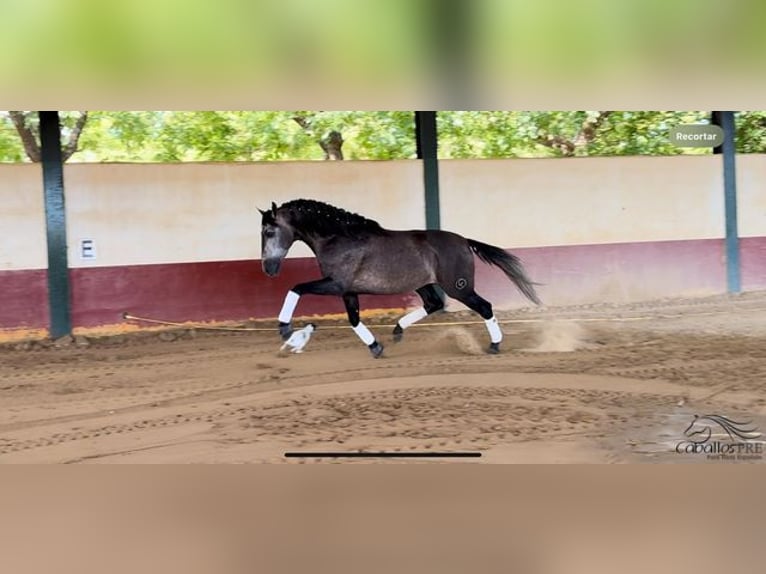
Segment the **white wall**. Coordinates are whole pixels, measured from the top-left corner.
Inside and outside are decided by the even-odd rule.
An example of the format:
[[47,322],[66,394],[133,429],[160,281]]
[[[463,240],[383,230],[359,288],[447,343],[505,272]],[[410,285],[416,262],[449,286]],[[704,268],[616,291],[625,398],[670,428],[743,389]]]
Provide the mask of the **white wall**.
[[724,231],[721,156],[674,156],[669,157],[572,158],[568,159],[450,160],[440,162],[441,218],[443,228],[507,248],[709,238],[722,237]]
[[[418,161],[390,162],[305,162],[159,165],[155,164],[72,164],[66,166],[65,174],[69,231],[70,263],[72,267],[254,259],[260,257],[260,215],[256,208],[267,209],[273,200],[278,204],[297,198],[318,199],[378,220],[384,226],[423,227],[425,218],[421,167]],[[83,262],[77,252],[79,241],[84,238],[95,240],[97,259]],[[310,256],[311,252],[302,244],[296,244],[290,252],[291,257]]]
[[744,237],[759,237],[766,236],[766,155],[762,154],[738,155],[736,166],[738,191],[738,220],[739,236]]
[[0,164],[0,270],[47,269],[47,251],[45,229],[44,199],[42,173],[39,164]]
[[[66,164],[65,183],[71,266],[75,267],[199,261],[251,259],[260,256],[260,220],[256,209],[302,197],[319,199],[358,212],[391,228],[423,228],[425,216],[421,162],[413,160],[384,162],[307,162],[200,164]],[[484,160],[447,160],[440,162],[442,228],[505,247],[522,247],[724,237],[721,156]],[[39,164],[0,164],[0,270],[47,268],[42,177]],[[743,237],[766,236],[766,155],[739,155],[737,163],[740,232]],[[96,240],[97,260],[81,261],[76,250],[81,238]],[[290,256],[310,256],[305,246],[295,247]]]

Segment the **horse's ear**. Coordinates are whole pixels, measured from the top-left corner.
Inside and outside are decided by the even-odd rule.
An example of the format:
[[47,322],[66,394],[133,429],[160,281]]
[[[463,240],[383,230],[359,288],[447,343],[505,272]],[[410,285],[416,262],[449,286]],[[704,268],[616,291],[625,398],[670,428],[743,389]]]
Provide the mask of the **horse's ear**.
[[277,208],[277,206],[275,202],[272,202],[271,209],[272,215],[276,216]]
[[266,214],[266,212],[265,211],[260,209],[261,208],[257,208],[257,209],[262,216]]

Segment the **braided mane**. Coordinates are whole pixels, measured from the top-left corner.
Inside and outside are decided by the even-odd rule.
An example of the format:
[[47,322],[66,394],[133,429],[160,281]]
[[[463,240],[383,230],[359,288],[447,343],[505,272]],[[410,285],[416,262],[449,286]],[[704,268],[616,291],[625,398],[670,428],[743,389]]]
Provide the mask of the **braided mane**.
[[333,235],[341,235],[349,237],[354,237],[363,233],[379,235],[385,230],[375,221],[323,202],[307,199],[297,199],[282,204],[277,210],[286,211],[290,214],[290,224],[303,233],[325,237]]

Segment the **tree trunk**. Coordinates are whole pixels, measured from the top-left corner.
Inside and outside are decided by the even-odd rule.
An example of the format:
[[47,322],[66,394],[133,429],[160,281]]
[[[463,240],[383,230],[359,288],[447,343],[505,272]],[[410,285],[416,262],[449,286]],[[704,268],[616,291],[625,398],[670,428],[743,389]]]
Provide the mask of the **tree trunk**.
[[613,112],[611,111],[600,111],[595,117],[587,118],[583,123],[580,131],[574,141],[575,147],[585,147],[595,139],[597,131],[603,123]]
[[569,157],[574,156],[575,152],[575,147],[574,143],[562,136],[558,135],[539,137],[537,142],[554,149],[558,149],[563,155]]
[[64,147],[62,151],[63,153],[63,162],[67,161],[78,149],[79,140],[83,129],[86,123],[88,116],[88,111],[83,111],[78,118],[74,128],[69,136],[69,140]]
[[319,143],[325,154],[324,160],[342,160],[344,159],[342,151],[343,140],[340,133],[336,131],[331,131],[327,136],[319,141]]
[[39,134],[36,135],[27,123],[28,116],[24,112],[18,111],[9,111],[9,114],[22,141],[23,146],[27,155],[32,162],[40,162],[41,158],[40,147],[38,143]]
[[[340,132],[333,130],[327,134],[324,138],[318,138],[317,142],[323,151],[325,160],[344,160],[342,149],[344,141]],[[312,137],[316,137],[310,119],[304,116],[294,116],[293,119],[299,125]]]
[[[8,112],[22,141],[26,153],[29,159],[33,162],[41,162],[41,157],[39,139],[39,128],[30,122],[29,119],[34,112],[10,111]],[[63,161],[67,161],[72,155],[78,151],[79,140],[88,118],[88,111],[83,111],[77,119],[74,127],[69,136],[67,141],[63,143],[62,150],[62,157]]]
[[577,135],[572,140],[560,135],[552,135],[542,136],[537,139],[538,143],[559,150],[564,156],[569,157],[575,156],[578,149],[586,148],[595,139],[598,130],[606,119],[614,112],[610,111],[599,111],[595,117],[589,117],[583,122]]

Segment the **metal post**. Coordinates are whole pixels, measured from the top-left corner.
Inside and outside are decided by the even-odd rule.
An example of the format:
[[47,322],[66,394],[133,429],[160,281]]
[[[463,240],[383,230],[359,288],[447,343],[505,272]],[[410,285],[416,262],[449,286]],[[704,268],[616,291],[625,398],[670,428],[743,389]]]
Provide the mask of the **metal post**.
[[417,157],[423,160],[425,198],[426,224],[427,229],[440,229],[439,180],[439,176],[437,152],[437,136],[436,111],[415,111]]
[[724,140],[722,145],[715,149],[713,153],[721,153],[723,158],[724,199],[725,206],[725,248],[726,254],[727,288],[729,293],[739,293],[741,289],[741,273],[737,213],[736,168],[736,132],[734,111],[717,111],[712,113],[712,122],[722,128],[724,133]]
[[48,258],[48,285],[50,320],[50,337],[57,338],[71,333],[70,291],[67,255],[65,205],[63,174],[63,163],[60,139],[61,135],[58,111],[40,111],[39,115],[40,125],[41,155],[44,191]]
[[[439,230],[441,226],[440,219],[440,203],[438,157],[438,143],[436,117],[436,111],[416,111],[415,116],[417,157],[423,161],[425,201],[426,228]],[[440,298],[446,302],[446,295],[440,287],[436,285],[436,290]]]

